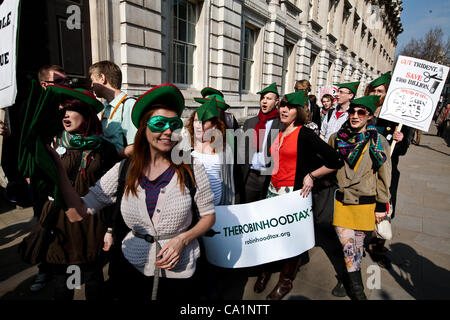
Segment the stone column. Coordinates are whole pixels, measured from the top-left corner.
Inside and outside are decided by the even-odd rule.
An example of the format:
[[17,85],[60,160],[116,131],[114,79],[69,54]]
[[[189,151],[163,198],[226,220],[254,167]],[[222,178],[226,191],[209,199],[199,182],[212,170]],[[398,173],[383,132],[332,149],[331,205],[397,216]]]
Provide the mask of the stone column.
[[299,41],[298,45],[297,66],[297,74],[295,80],[309,79],[310,77],[311,65],[311,42],[306,39],[307,38],[303,38]]
[[131,94],[136,93],[141,93],[151,87],[162,83],[162,25],[161,0],[142,0],[140,1],[121,1],[120,6],[120,31],[121,53],[121,59],[123,78],[123,88]]
[[275,81],[280,87],[282,79],[283,58],[284,52],[284,27],[275,21],[271,21],[266,27],[264,46],[263,76],[262,83],[261,87],[266,87]]
[[210,75],[209,82],[211,86],[223,91],[227,94],[231,94],[237,96],[239,91],[239,83],[241,40],[242,16],[242,6],[241,2],[235,0],[227,2],[215,0],[211,2],[211,32],[210,55],[211,59],[210,66]]

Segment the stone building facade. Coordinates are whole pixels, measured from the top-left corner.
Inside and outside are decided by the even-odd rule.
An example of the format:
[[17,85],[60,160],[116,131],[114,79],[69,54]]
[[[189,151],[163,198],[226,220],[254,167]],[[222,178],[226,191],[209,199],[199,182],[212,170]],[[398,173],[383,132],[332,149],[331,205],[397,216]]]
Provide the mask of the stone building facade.
[[132,94],[139,94],[158,84],[169,82],[174,83],[182,90],[188,107],[197,106],[192,97],[200,96],[200,90],[207,85],[223,91],[233,113],[240,119],[256,114],[260,97],[255,93],[273,82],[277,83],[281,94],[292,92],[296,80],[307,79],[312,83],[312,93],[317,94],[319,86],[340,82],[361,81],[358,95],[362,94],[366,84],[381,74],[393,68],[397,37],[402,31],[400,20],[401,0],[188,0],[89,0],[92,61],[111,60],[121,66],[123,73],[123,89]]

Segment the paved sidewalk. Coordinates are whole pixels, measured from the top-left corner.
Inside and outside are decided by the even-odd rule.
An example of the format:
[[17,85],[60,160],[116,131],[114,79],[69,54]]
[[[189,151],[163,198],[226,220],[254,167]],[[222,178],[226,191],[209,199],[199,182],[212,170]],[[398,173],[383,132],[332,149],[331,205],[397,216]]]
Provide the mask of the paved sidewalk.
[[[398,206],[396,216],[393,222],[394,238],[386,244],[393,263],[392,270],[377,269],[368,254],[364,259],[362,268],[364,282],[378,270],[381,275],[381,289],[370,289],[366,287],[366,293],[369,299],[378,300],[450,299],[450,149],[444,140],[434,135],[436,131],[432,124],[431,132],[422,134],[421,146],[411,145],[407,155],[401,158],[399,167],[401,174],[398,196]],[[31,208],[23,209],[15,209],[0,199],[0,267],[0,300],[45,300],[50,299],[53,287],[49,286],[38,293],[31,293],[28,288],[37,272],[37,267],[30,267],[22,263],[17,255],[17,246],[33,225]],[[336,282],[334,269],[322,249],[316,248],[310,250],[310,262],[301,268],[295,281],[293,291],[284,299],[295,300],[345,300],[349,298],[336,298],[330,293]],[[229,282],[229,297],[240,297],[244,300],[263,300],[277,282],[278,274],[273,275],[265,292],[258,294],[253,293],[253,285],[256,279],[253,275],[249,276],[242,273],[230,273]],[[84,300],[83,290],[76,290],[75,299]]]

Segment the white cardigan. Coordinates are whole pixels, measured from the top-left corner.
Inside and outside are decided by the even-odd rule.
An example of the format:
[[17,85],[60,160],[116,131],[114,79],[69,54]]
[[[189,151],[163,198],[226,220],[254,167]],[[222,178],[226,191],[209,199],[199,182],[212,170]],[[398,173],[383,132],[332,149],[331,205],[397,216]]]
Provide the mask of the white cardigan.
[[[151,220],[147,210],[145,190],[138,184],[137,197],[130,193],[129,196],[123,195],[121,206],[121,212],[126,224],[131,230],[141,234],[148,234],[155,236],[178,234],[187,230],[191,223],[193,215],[191,207],[191,196],[188,188],[184,185],[184,194],[181,193],[176,173],[167,186],[161,189],[152,219]],[[94,214],[103,208],[115,203],[118,184],[118,179],[122,161],[118,163],[111,169],[90,189],[89,193],[82,198],[90,214]],[[146,276],[153,276],[155,269],[155,259],[156,245],[134,236],[130,231],[122,242],[122,251],[126,259],[136,268]],[[160,269],[160,276],[170,278],[187,278],[193,275],[196,265],[196,260],[200,254],[199,244],[196,239],[187,245],[182,252],[179,263],[172,269],[168,270]],[[212,193],[209,180],[202,165],[193,165],[197,191],[194,198],[201,216],[215,213]],[[162,248],[171,239],[158,241]]]

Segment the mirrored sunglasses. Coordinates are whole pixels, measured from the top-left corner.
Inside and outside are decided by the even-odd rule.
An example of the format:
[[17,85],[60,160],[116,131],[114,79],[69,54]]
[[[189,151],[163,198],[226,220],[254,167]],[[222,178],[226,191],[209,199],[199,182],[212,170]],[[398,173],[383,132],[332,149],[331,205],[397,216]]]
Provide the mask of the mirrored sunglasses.
[[362,109],[354,110],[356,109],[349,109],[348,111],[349,115],[353,115],[353,114],[357,113],[358,116],[362,118],[363,117],[367,115],[369,113],[366,110]]

